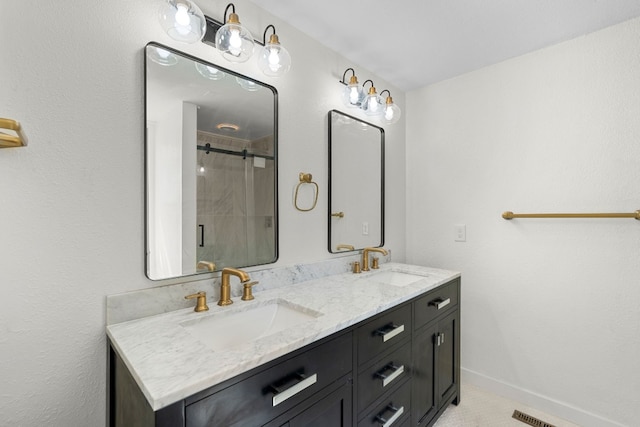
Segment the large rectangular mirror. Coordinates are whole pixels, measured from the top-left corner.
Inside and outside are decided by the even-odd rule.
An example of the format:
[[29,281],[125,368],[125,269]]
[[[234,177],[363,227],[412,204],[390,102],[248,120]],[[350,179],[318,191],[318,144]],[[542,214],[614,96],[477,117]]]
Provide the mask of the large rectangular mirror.
[[334,253],[384,245],[384,129],[333,109],[329,115],[329,252]]
[[145,47],[146,181],[146,248],[147,276],[153,280],[179,277],[218,270],[226,266],[244,267],[275,262],[278,254],[277,179],[277,92],[273,87],[156,43],[150,43]]

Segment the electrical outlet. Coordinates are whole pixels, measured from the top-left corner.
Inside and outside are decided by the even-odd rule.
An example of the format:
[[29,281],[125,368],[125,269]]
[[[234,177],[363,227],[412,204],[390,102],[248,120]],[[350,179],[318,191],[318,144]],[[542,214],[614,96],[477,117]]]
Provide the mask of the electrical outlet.
[[369,235],[369,226],[368,222],[363,222],[362,225],[362,235]]
[[462,224],[458,224],[454,225],[454,241],[461,242],[465,242],[466,240],[466,225]]

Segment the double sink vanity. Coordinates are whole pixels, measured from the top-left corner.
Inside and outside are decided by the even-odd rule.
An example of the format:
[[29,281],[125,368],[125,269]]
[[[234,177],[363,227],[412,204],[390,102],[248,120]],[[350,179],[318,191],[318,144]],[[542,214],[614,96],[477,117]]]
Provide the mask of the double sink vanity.
[[[278,185],[278,94],[275,87],[152,41],[145,47],[146,273],[150,280],[186,278],[184,283],[107,297],[107,332],[109,340],[109,425],[113,427],[293,426],[431,426],[450,403],[459,403],[460,337],[460,273],[374,260],[369,271],[369,251],[387,255],[384,245],[385,131],[380,127],[334,109],[325,118],[328,129],[328,252],[337,256],[314,264],[259,269],[278,260]],[[219,296],[217,287],[196,288],[199,275],[221,284]],[[245,285],[241,299],[236,279],[230,284],[230,271]],[[252,267],[251,282],[247,273],[234,267]],[[360,188],[359,197],[353,197],[353,186]],[[314,182],[316,202],[319,188]]]
[[331,426],[430,426],[451,402],[457,403],[460,397],[459,379],[460,275],[455,272],[396,263],[384,263],[379,269],[359,274],[339,273],[278,287],[263,283],[263,288],[250,302],[235,298],[231,306],[219,306],[209,300],[210,311],[199,312],[188,308],[109,325],[107,331],[110,343],[110,417],[112,426],[287,426],[306,425]]

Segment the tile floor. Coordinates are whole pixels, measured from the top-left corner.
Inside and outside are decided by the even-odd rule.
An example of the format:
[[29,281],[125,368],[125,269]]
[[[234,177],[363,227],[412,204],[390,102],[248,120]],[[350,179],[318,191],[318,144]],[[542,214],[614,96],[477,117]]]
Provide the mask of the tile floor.
[[558,427],[578,427],[577,425],[534,409],[467,384],[461,384],[461,404],[457,406],[450,405],[438,421],[433,427],[527,427],[528,425],[511,417],[515,409]]

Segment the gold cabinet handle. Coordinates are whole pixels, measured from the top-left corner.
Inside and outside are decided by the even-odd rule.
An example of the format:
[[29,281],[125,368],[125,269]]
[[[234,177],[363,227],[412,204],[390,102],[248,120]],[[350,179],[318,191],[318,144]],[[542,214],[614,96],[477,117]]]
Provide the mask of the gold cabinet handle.
[[344,218],[344,212],[340,211],[340,212],[331,213],[332,218],[333,217]]

